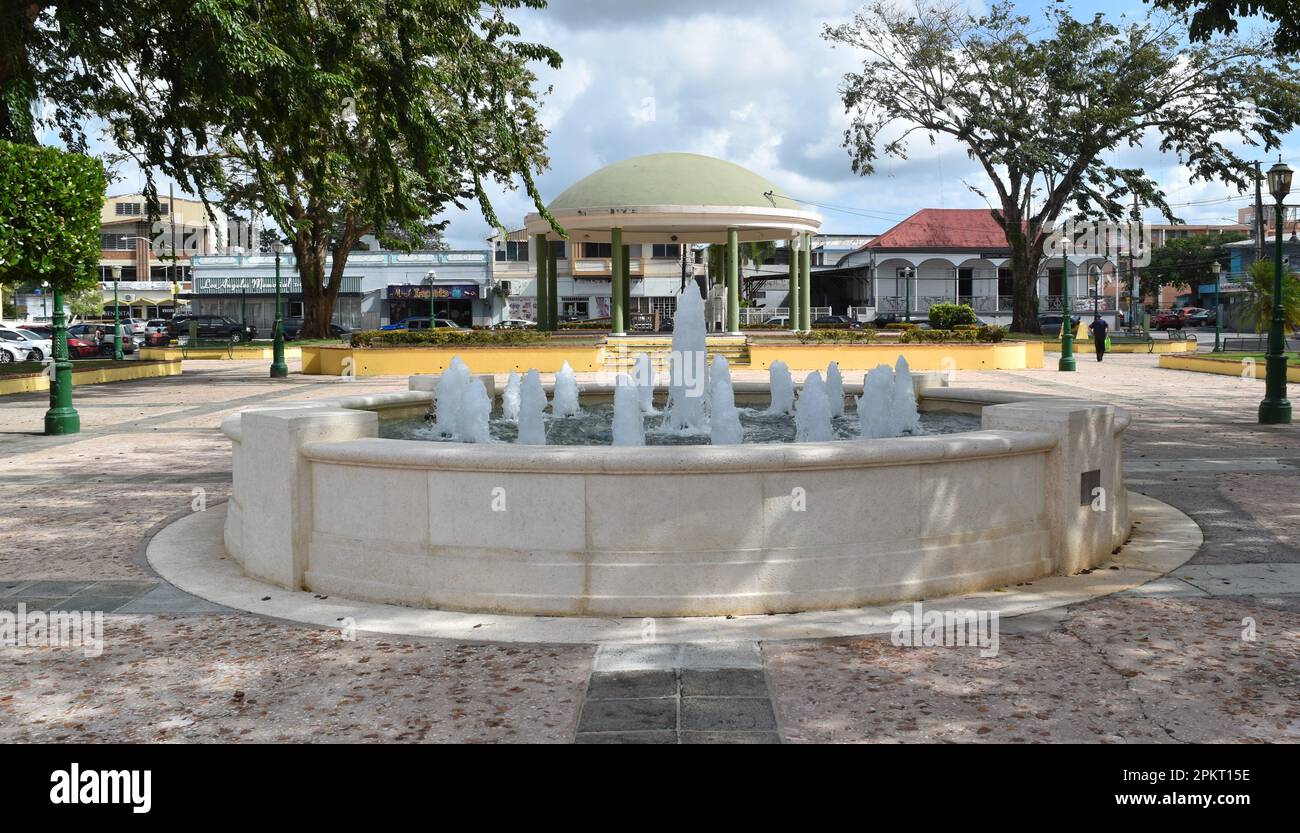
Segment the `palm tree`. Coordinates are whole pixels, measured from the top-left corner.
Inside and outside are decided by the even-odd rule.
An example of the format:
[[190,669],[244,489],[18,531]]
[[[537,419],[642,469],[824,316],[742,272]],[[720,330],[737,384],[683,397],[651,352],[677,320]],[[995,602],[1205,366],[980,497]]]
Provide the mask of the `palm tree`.
[[[1270,260],[1256,260],[1247,269],[1246,296],[1241,309],[1239,320],[1244,323],[1253,324],[1256,332],[1263,333],[1268,331],[1273,317],[1273,291],[1275,276],[1274,262]],[[1283,279],[1283,307],[1286,330],[1293,330],[1300,326],[1300,283],[1295,272],[1288,272]]]

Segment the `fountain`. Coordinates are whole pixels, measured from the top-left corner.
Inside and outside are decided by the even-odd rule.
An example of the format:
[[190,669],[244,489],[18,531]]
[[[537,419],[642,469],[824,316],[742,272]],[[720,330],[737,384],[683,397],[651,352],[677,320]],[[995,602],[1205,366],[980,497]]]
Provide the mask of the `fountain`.
[[639,387],[628,374],[619,374],[616,378],[614,392],[614,411],[612,429],[614,446],[645,446],[644,418],[639,392]]
[[639,402],[643,412],[648,415],[653,415],[658,413],[653,403],[655,376],[653,362],[648,354],[642,352],[635,355],[634,363],[634,379],[637,386]]
[[713,445],[738,444],[743,441],[743,431],[734,399],[734,389],[727,359],[719,354],[713,360],[710,375],[712,383],[710,425],[710,438]]
[[912,376],[906,359],[901,354],[897,360],[894,371],[894,389],[892,399],[892,419],[891,426],[894,436],[915,432],[919,423],[919,416]]
[[551,406],[552,417],[570,417],[577,416],[580,412],[579,392],[574,371],[566,359],[559,371],[555,375],[555,383]]
[[860,436],[864,438],[882,438],[894,436],[892,415],[893,409],[892,403],[895,389],[893,372],[889,366],[881,364],[869,371],[864,377],[862,394],[857,400],[857,410],[860,427]]
[[502,415],[505,420],[512,421],[518,421],[520,401],[520,385],[521,379],[517,371],[511,370],[508,379],[507,384],[502,396]]
[[792,412],[794,407],[794,385],[790,372],[786,363],[779,360],[773,362],[769,370],[769,387],[771,398],[771,403],[767,412],[771,414],[788,414]]
[[470,383],[471,375],[468,367],[458,356],[453,358],[446,372],[439,378],[434,395],[435,431],[439,436],[451,439],[458,439],[461,434],[460,418],[463,403]]
[[489,429],[489,422],[492,410],[492,399],[488,394],[483,379],[473,378],[465,388],[463,397],[459,403],[459,413],[456,421],[462,442],[477,443],[486,443],[492,441]]
[[795,408],[796,442],[820,442],[832,440],[831,407],[827,399],[825,384],[819,371],[813,371],[806,378],[800,392]]
[[546,405],[546,395],[541,382],[539,373],[535,370],[529,370],[520,385],[520,404],[518,418],[518,432],[517,443],[531,445],[546,445],[546,435],[544,419],[544,412]]
[[670,388],[666,416],[662,424],[665,430],[687,433],[701,433],[708,428],[708,389],[706,329],[704,319],[704,303],[696,284],[690,281],[679,295],[673,330],[670,363]]
[[826,378],[826,394],[830,407],[831,417],[843,417],[845,412],[845,404],[842,375],[837,361],[831,361],[827,369]]

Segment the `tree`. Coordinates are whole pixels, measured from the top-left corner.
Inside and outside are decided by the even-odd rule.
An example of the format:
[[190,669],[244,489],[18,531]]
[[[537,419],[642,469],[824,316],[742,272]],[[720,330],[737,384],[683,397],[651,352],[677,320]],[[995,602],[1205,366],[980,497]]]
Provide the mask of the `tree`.
[[75,319],[104,318],[104,300],[102,292],[97,284],[93,286],[81,287],[69,294],[66,300],[66,304],[70,313]]
[[1230,260],[1230,252],[1224,247],[1229,243],[1245,239],[1250,235],[1240,232],[1226,232],[1222,233],[1201,234],[1168,240],[1165,244],[1152,250],[1150,263],[1142,269],[1143,283],[1149,288],[1156,286],[1171,286],[1181,288],[1196,286],[1213,280],[1212,264],[1216,262],[1223,264]]
[[1235,33],[1238,28],[1237,17],[1261,16],[1274,24],[1273,47],[1279,53],[1295,53],[1300,51],[1300,6],[1293,0],[1154,0],[1154,5],[1182,13],[1193,11],[1190,26],[1190,35],[1193,40],[1210,41],[1216,33]]
[[962,144],[992,184],[992,198],[976,185],[966,185],[990,204],[1007,237],[1014,285],[1013,329],[1038,333],[1037,279],[1047,241],[1068,206],[1081,218],[1121,220],[1133,195],[1176,220],[1159,185],[1141,169],[1120,167],[1109,161],[1118,148],[1139,145],[1152,133],[1162,149],[1191,169],[1191,181],[1217,179],[1243,189],[1253,182],[1250,166],[1228,143],[1233,139],[1272,149],[1300,118],[1300,91],[1293,67],[1263,44],[1227,38],[1185,48],[1180,22],[1156,13],[1119,27],[1100,16],[1077,22],[1061,7],[1045,9],[1048,24],[1043,34],[1004,1],[977,18],[948,0],[920,0],[909,9],[888,0],[874,0],[845,25],[824,27],[826,40],[865,52],[863,69],[846,75],[840,92],[852,122],[844,137],[855,173],[870,175],[880,154],[906,159],[911,135],[919,133],[934,142],[943,135]]
[[[1256,333],[1268,333],[1273,317],[1273,293],[1275,278],[1275,262],[1267,259],[1253,261],[1247,268],[1246,294],[1239,315],[1239,321],[1253,325]],[[1286,330],[1293,330],[1300,326],[1300,281],[1296,273],[1288,270],[1283,276],[1283,309]]]
[[258,22],[284,58],[262,63],[232,79],[247,105],[228,112],[216,155],[224,169],[224,203],[229,209],[268,216],[290,239],[303,291],[306,337],[326,337],[350,252],[364,235],[375,233],[386,246],[411,249],[437,239],[444,225],[429,219],[446,208],[476,198],[487,221],[500,227],[485,191],[484,180],[512,187],[517,174],[540,212],[549,218],[531,177],[547,163],[529,61],[541,60],[558,67],[560,57],[547,47],[516,41],[519,31],[504,15],[505,8],[545,5],[541,0],[371,0],[303,0],[263,7]]

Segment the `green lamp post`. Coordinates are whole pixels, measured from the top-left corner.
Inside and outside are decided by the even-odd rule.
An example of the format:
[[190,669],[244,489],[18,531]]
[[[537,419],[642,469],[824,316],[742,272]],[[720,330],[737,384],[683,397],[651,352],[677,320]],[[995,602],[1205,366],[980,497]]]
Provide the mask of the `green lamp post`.
[[67,435],[79,433],[80,429],[79,415],[72,405],[72,367],[69,356],[63,294],[56,283],[52,286],[53,302],[53,373],[50,380],[49,395],[50,406],[44,417],[45,435]]
[[1214,276],[1215,290],[1215,298],[1214,302],[1215,314],[1215,343],[1212,352],[1217,353],[1223,352],[1221,342],[1221,302],[1220,298],[1221,288],[1221,276],[1222,266],[1216,259],[1211,266],[1211,271]]
[[278,242],[274,245],[275,263],[275,303],[273,333],[273,359],[270,369],[270,378],[286,378],[288,374],[288,369],[285,357],[281,296],[281,257],[283,244]]
[[115,266],[111,269],[114,287],[114,361],[124,361],[121,337],[120,310],[119,303],[118,291],[121,274],[121,267]]
[[1273,311],[1266,357],[1266,393],[1258,408],[1258,423],[1263,424],[1289,424],[1291,420],[1291,406],[1287,396],[1285,341],[1285,315],[1283,303],[1283,291],[1284,277],[1282,232],[1284,221],[1284,201],[1290,190],[1293,170],[1280,160],[1270,168],[1267,175],[1269,190],[1275,200],[1275,255],[1273,301]]
[[1069,276],[1068,245],[1066,241],[1066,236],[1063,229],[1061,242],[1062,248],[1062,266],[1063,270],[1062,281],[1062,299],[1063,319],[1061,337],[1061,357],[1058,363],[1058,371],[1071,372],[1076,371],[1076,362],[1073,351],[1074,335],[1071,314],[1071,304]]

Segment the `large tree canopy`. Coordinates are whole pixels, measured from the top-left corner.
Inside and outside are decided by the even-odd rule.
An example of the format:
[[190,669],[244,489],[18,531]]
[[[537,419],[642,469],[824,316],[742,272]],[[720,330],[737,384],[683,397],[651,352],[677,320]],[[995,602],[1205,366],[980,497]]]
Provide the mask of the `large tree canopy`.
[[1154,0],[1154,5],[1180,12],[1192,12],[1190,34],[1194,40],[1207,41],[1212,39],[1216,33],[1234,34],[1238,29],[1238,18],[1254,16],[1260,16],[1274,25],[1273,45],[1278,53],[1300,53],[1300,4],[1293,0]]
[[1234,149],[1234,140],[1273,149],[1300,118],[1300,86],[1293,67],[1264,44],[1225,38],[1210,44],[1187,46],[1181,21],[1157,13],[1137,22],[1114,24],[1099,16],[1079,22],[1063,8],[1047,8],[1045,29],[1000,2],[984,16],[971,16],[960,3],[924,0],[909,8],[887,0],[878,0],[860,10],[851,23],[825,27],[824,38],[863,51],[863,70],[845,75],[841,95],[852,120],[844,138],[856,173],[871,174],[880,154],[906,158],[911,137],[919,134],[932,142],[945,135],[963,145],[992,183],[992,194],[975,185],[967,185],[987,199],[1004,228],[1011,251],[1015,298],[1012,328],[1037,333],[1037,275],[1051,229],[1069,207],[1080,217],[1122,219],[1134,197],[1176,219],[1160,187],[1144,170],[1114,165],[1114,151],[1146,143],[1177,157],[1190,171],[1192,181],[1217,179],[1244,189],[1251,180],[1250,162]]

